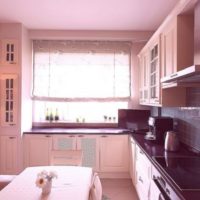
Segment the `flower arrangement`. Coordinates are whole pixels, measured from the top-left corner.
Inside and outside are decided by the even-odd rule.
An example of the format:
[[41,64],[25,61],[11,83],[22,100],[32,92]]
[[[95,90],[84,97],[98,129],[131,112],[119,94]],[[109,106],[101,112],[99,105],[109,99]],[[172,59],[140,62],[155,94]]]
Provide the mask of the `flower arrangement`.
[[57,173],[54,171],[52,171],[48,172],[44,170],[42,171],[39,173],[38,173],[36,181],[36,186],[38,187],[46,190],[47,185],[49,187],[50,187],[48,190],[49,190],[49,193],[51,189],[51,184],[53,178],[57,178]]

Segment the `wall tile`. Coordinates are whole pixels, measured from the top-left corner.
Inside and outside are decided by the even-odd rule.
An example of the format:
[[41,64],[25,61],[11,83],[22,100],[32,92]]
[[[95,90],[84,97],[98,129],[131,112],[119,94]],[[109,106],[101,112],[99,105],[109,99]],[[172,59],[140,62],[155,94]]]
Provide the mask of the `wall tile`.
[[174,107],[176,108],[168,107],[163,107],[161,111],[162,116],[169,116],[174,118],[175,125],[174,129],[178,131],[179,135],[181,141],[191,147],[200,151],[200,88],[190,88],[188,89],[187,90],[187,107]]

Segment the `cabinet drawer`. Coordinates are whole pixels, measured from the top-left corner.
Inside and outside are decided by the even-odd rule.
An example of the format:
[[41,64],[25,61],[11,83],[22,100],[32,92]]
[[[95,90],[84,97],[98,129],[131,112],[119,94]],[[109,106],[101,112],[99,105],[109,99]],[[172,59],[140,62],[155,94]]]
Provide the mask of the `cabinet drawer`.
[[136,162],[140,162],[141,164],[142,165],[151,166],[151,164],[149,160],[145,154],[137,144],[136,146]]
[[74,135],[55,135],[57,136],[53,136],[53,150],[72,150],[76,149],[76,136]]
[[138,194],[140,198],[140,199],[144,200],[148,199],[150,187],[150,180],[148,176],[148,175],[149,174],[144,172],[151,170],[149,169],[145,169],[145,167],[138,164],[137,167],[138,168],[140,169],[138,170],[136,170],[136,189]]

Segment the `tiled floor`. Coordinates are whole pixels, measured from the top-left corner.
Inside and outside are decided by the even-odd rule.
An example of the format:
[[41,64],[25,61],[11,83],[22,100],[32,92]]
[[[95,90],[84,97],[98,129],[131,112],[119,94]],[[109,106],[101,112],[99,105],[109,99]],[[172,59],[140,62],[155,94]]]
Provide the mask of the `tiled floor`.
[[102,186],[103,190],[103,194],[110,198],[108,199],[110,200],[138,200],[138,198],[134,187],[133,186],[131,179],[101,179]]

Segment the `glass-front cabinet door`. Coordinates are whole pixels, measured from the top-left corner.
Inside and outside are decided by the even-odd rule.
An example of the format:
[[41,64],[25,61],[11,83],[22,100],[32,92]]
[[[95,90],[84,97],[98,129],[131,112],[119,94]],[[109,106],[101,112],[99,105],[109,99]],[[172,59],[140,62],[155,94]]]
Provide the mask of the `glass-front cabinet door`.
[[18,85],[18,78],[17,74],[1,74],[0,76],[1,84],[1,88],[0,92],[1,98],[1,126],[11,126],[16,125],[17,121],[17,110],[18,106],[17,103]]
[[2,51],[1,62],[2,64],[7,66],[8,65],[17,65],[18,63],[18,41],[14,39],[3,39],[1,43],[2,47]]
[[150,48],[150,56],[149,77],[150,81],[149,82],[150,86],[149,91],[150,89],[150,103],[157,104],[160,102],[160,38],[157,38],[159,39],[155,41]]

